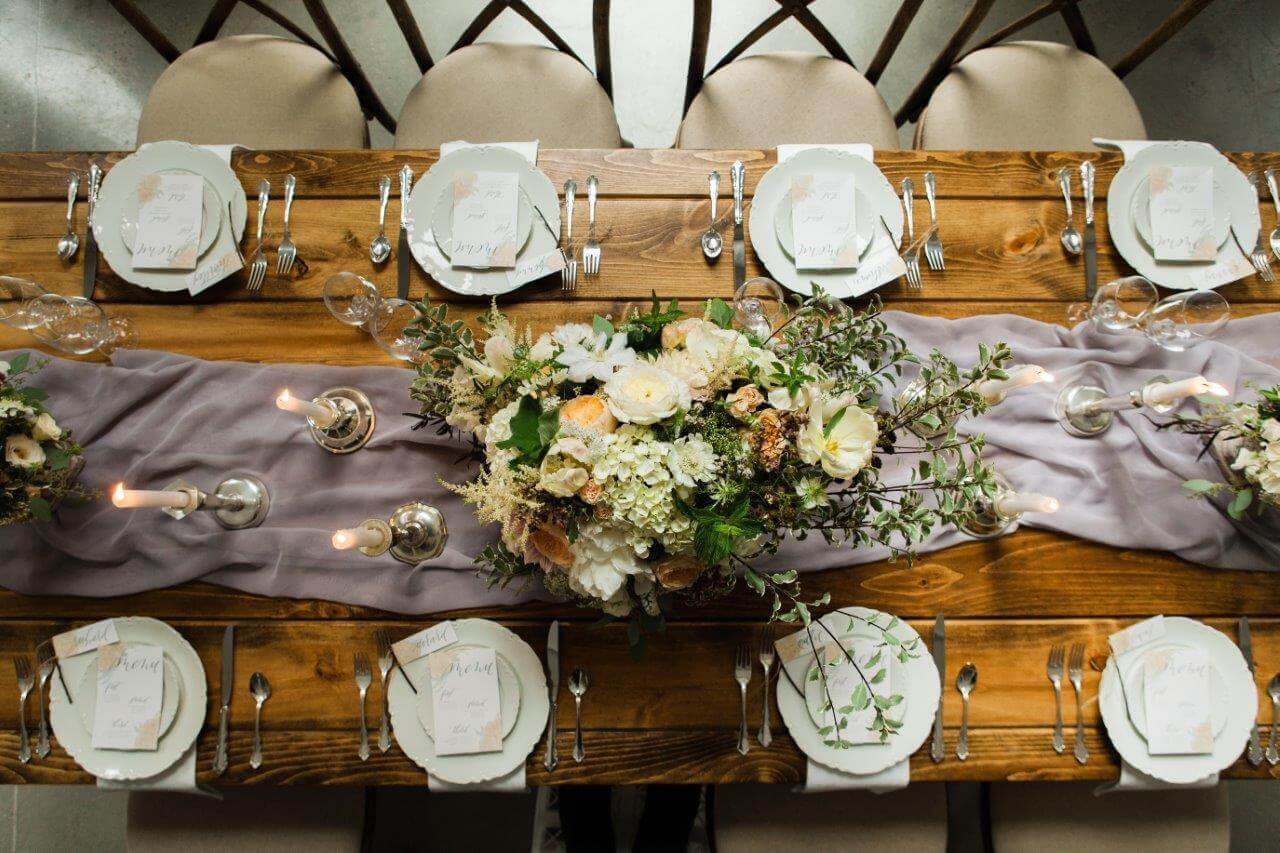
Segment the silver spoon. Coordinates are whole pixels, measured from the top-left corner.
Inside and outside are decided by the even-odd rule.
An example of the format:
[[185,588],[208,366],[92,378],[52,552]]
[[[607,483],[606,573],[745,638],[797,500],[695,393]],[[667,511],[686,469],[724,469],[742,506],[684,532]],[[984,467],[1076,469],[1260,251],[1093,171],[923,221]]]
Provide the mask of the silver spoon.
[[720,256],[723,244],[722,238],[716,227],[719,179],[718,171],[713,170],[709,175],[711,205],[710,210],[710,227],[702,234],[701,244],[704,255],[709,260],[715,260]]
[[958,673],[956,685],[958,690],[961,694],[963,702],[962,723],[956,750],[956,757],[962,761],[967,760],[969,754],[968,745],[968,727],[969,697],[977,682],[978,674],[976,666],[967,661]]
[[269,697],[271,693],[269,682],[261,672],[253,672],[250,681],[250,692],[256,702],[255,713],[253,749],[250,761],[250,768],[257,769],[262,765],[262,751],[260,731],[260,721],[263,704]]
[[79,181],[78,173],[70,172],[67,179],[68,189],[65,233],[57,242],[57,254],[63,261],[70,261],[78,251],[79,239],[73,228],[73,214],[78,191]]
[[583,761],[585,755],[582,736],[581,719],[581,706],[582,698],[588,688],[589,680],[587,673],[584,669],[578,668],[571,673],[569,687],[575,701],[575,737],[573,751],[573,759],[579,763]]
[[1267,691],[1272,703],[1272,724],[1265,756],[1269,764],[1273,766],[1280,764],[1280,752],[1277,748],[1277,728],[1280,728],[1280,674],[1276,674],[1268,684]]
[[379,224],[379,233],[370,246],[370,254],[373,264],[380,264],[386,261],[391,252],[391,245],[385,234],[385,219],[391,188],[391,180],[389,176],[383,175],[379,183],[380,201]]
[[1060,234],[1060,239],[1063,247],[1069,254],[1078,255],[1082,252],[1082,238],[1072,225],[1071,173],[1069,168],[1063,167],[1059,172],[1059,182],[1066,208],[1066,223]]

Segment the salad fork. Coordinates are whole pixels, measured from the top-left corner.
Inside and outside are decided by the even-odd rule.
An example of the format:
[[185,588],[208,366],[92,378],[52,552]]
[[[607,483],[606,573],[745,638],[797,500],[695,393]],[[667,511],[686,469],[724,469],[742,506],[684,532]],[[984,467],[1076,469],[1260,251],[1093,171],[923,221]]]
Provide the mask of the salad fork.
[[384,631],[379,630],[376,635],[378,646],[378,666],[380,674],[382,693],[382,706],[379,730],[378,746],[381,752],[387,752],[390,748],[389,712],[387,690],[393,663],[390,638]]
[[745,755],[749,752],[746,691],[751,678],[753,669],[749,647],[745,643],[738,648],[735,662],[734,677],[740,688],[741,700],[741,720],[737,748],[740,754]]
[[296,187],[296,178],[291,173],[285,177],[285,187],[283,225],[283,234],[281,243],[277,251],[278,260],[277,275],[285,275],[290,272],[296,259],[297,252],[296,247],[291,238],[289,227],[291,210]]
[[1258,238],[1252,251],[1246,249],[1233,224],[1229,229],[1233,239],[1239,249],[1247,258],[1256,271],[1265,282],[1273,282],[1275,278],[1265,253],[1262,249],[1261,244],[1262,234],[1259,230]]
[[759,744],[764,747],[770,746],[772,739],[770,721],[769,693],[771,669],[775,662],[776,655],[773,643],[773,630],[771,624],[766,626],[761,639],[761,644],[758,656],[764,675],[764,688],[762,704],[762,722],[758,737]]
[[1047,664],[1047,675],[1053,686],[1055,695],[1056,716],[1053,737],[1053,749],[1061,755],[1065,748],[1063,729],[1061,687],[1063,674],[1064,646],[1060,644],[1051,648]]
[[354,654],[354,674],[360,697],[360,744],[358,754],[361,761],[368,760],[370,753],[365,712],[365,702],[368,689],[373,681],[368,656],[361,651]]
[[572,238],[573,211],[576,188],[576,181],[571,178],[564,183],[565,229],[566,266],[562,269],[562,292],[570,292],[576,290],[577,270],[577,261],[574,256]]
[[1280,261],[1280,188],[1277,184],[1276,171],[1269,168],[1264,173],[1272,201],[1277,214],[1277,226],[1270,232],[1269,241],[1273,255]]
[[924,175],[925,190],[930,214],[930,228],[924,248],[927,261],[931,270],[936,271],[945,271],[945,263],[943,253],[943,247],[939,236],[936,209],[936,183],[934,174],[927,171]]
[[37,646],[37,663],[38,679],[37,700],[39,715],[39,725],[37,743],[35,753],[38,758],[45,758],[50,752],[50,744],[45,709],[45,690],[54,669],[55,657],[51,645],[43,643]]
[[1085,743],[1083,716],[1082,683],[1084,647],[1083,643],[1074,643],[1071,648],[1068,664],[1068,674],[1076,695],[1076,712],[1077,720],[1074,753],[1077,762],[1082,765],[1086,764],[1088,759],[1088,753]]
[[591,277],[598,274],[602,254],[600,245],[595,236],[595,215],[598,186],[598,181],[595,175],[590,175],[587,183],[588,205],[588,239],[583,249],[583,264],[585,276]]
[[920,244],[915,241],[913,215],[913,184],[910,178],[904,178],[902,182],[902,203],[904,208],[907,233],[906,240],[906,247],[901,256],[906,266],[908,285],[914,289],[920,289],[922,285],[919,267]]
[[19,761],[25,764],[29,762],[31,758],[28,733],[25,721],[25,709],[28,696],[34,685],[34,679],[30,664],[26,657],[16,655],[12,658],[19,690],[19,722],[20,740]]
[[261,288],[267,269],[267,261],[264,249],[264,242],[263,231],[266,211],[269,203],[270,183],[264,178],[259,185],[257,225],[256,233],[257,247],[250,260],[247,290],[256,291]]

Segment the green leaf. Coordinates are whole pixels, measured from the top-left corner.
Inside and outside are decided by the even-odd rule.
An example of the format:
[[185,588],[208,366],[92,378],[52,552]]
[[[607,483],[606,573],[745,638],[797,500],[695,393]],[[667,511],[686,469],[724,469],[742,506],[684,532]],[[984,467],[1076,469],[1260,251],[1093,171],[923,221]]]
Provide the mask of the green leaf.
[[744,567],[744,578],[751,588],[761,595],[765,594],[766,588],[764,580],[754,571],[748,567]]
[[[512,434],[509,438],[497,443],[498,447],[517,450],[518,455],[514,462],[521,465],[536,466],[540,463],[550,443],[550,439],[544,440],[547,428],[546,424],[550,423],[537,400],[530,395],[525,395],[520,401],[516,412],[510,420]],[[558,413],[552,413],[558,426]],[[554,429],[550,434],[554,436]]]
[[713,298],[707,301],[707,307],[706,311],[707,319],[719,326],[726,329],[730,327],[733,319],[734,313],[733,309],[722,299],[718,298]]
[[1214,491],[1218,485],[1208,480],[1198,479],[1193,479],[1183,482],[1182,487],[1189,492],[1195,494],[1202,494]]
[[1251,504],[1253,500],[1253,490],[1245,488],[1235,493],[1235,497],[1228,506],[1228,514],[1233,518],[1240,519]]
[[61,448],[55,445],[52,445],[45,448],[46,458],[49,464],[51,470],[58,471],[66,469],[70,461],[70,456]]
[[52,508],[49,502],[41,497],[33,497],[29,499],[27,506],[30,513],[33,517],[41,521],[52,521]]
[[877,684],[885,680],[888,671],[884,669],[880,669],[869,679],[871,684]]
[[10,361],[10,369],[12,373],[21,373],[27,368],[31,355],[27,352],[21,352]]
[[611,337],[614,332],[614,326],[609,320],[596,314],[592,319],[592,329],[594,333],[598,335],[602,333]]
[[823,432],[824,438],[829,437],[834,429],[844,417],[849,407],[845,406],[839,409],[832,417],[824,427]]
[[850,703],[856,711],[861,711],[866,709],[870,703],[870,694],[865,684],[859,683],[855,688],[850,699]]

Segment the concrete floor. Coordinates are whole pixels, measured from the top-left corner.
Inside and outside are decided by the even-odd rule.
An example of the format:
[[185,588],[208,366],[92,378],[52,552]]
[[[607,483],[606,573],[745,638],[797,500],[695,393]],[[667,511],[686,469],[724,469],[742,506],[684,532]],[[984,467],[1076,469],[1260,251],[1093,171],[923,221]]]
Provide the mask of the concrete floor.
[[[95,150],[132,148],[140,105],[165,64],[103,0],[0,0],[0,150]],[[1200,139],[1228,150],[1274,150],[1280,137],[1280,112],[1271,108],[1280,89],[1280,22],[1275,0],[1219,0],[1126,80],[1143,112],[1151,138]],[[638,147],[669,147],[679,122],[690,27],[690,0],[614,2],[612,17],[615,104],[623,135]],[[0,851],[124,850],[124,795],[87,788],[0,787]],[[326,3],[385,103],[394,114],[419,76],[386,4],[370,0],[330,0]],[[963,14],[966,2],[932,0],[920,14],[878,87],[891,107],[901,103]],[[1173,0],[1086,0],[1081,4],[1105,59],[1115,59],[1144,35],[1175,5]],[[870,59],[899,0],[816,0],[813,9],[861,66]],[[1231,782],[1233,851],[1273,850],[1280,833],[1280,785]],[[416,0],[413,5],[433,55],[441,56],[482,5],[484,0]],[[709,54],[712,62],[776,7],[776,0],[722,0],[715,5]],[[592,56],[588,0],[532,0],[531,4],[584,57]],[[178,45],[190,44],[210,0],[142,0],[139,4]],[[761,40],[751,52],[817,49],[808,34],[793,21]],[[507,12],[485,32],[486,41],[539,41],[538,36],[516,16]],[[225,34],[279,31],[257,14],[241,5],[229,20]],[[1040,4],[1041,0],[1001,0],[985,32]],[[974,820],[962,819],[953,826],[954,850],[979,850]],[[1025,37],[1066,42],[1067,34],[1056,18],[1034,26]],[[976,786],[958,786],[961,819],[976,808]],[[301,0],[275,0],[273,6],[304,22]],[[374,147],[388,146],[390,136],[373,124]],[[911,127],[905,127],[901,139],[909,145]]]

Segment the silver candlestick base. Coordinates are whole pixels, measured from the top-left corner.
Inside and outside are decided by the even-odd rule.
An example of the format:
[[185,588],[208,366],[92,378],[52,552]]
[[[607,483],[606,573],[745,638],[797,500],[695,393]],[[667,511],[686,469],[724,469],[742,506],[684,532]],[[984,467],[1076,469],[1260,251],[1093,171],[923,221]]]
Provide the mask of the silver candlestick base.
[[1111,427],[1116,412],[1128,409],[1145,407],[1163,415],[1174,408],[1174,404],[1155,404],[1147,401],[1148,391],[1152,386],[1169,382],[1168,377],[1155,376],[1139,388],[1120,395],[1108,396],[1105,390],[1100,387],[1091,385],[1073,385],[1064,387],[1055,400],[1053,413],[1065,431],[1076,437],[1091,437],[1101,434]]
[[338,416],[329,427],[320,427],[308,417],[307,421],[311,436],[318,446],[334,454],[348,454],[365,446],[373,434],[376,423],[376,414],[368,397],[356,388],[340,387],[325,390],[312,401],[332,409]]
[[179,491],[187,493],[191,498],[185,508],[166,507],[161,510],[175,519],[184,519],[196,510],[212,510],[218,523],[228,529],[246,529],[259,526],[265,520],[270,508],[270,495],[265,485],[259,478],[246,474],[237,474],[228,477],[219,483],[212,495],[184,480],[176,480],[166,487],[166,491]]
[[[916,403],[927,395],[927,387],[923,379],[917,377],[904,386],[897,399],[899,411]],[[931,430],[913,422],[907,429],[923,440],[934,438],[946,434],[947,428],[941,425],[937,428]],[[934,392],[938,394],[944,394],[948,386],[940,379],[934,379],[931,384]]]
[[957,526],[960,531],[973,538],[982,540],[993,539],[1006,534],[1021,517],[1021,513],[1009,516],[1001,514],[997,509],[997,500],[1002,495],[1013,490],[1007,479],[998,473],[994,473],[994,479],[997,484],[997,493],[994,498],[985,496],[979,497],[977,514],[970,520]]
[[377,530],[381,535],[379,543],[372,546],[361,546],[357,549],[366,556],[377,557],[387,553],[400,562],[413,565],[432,559],[442,553],[448,538],[447,524],[437,508],[421,502],[413,502],[397,508],[388,521],[370,518],[361,522],[360,527]]

